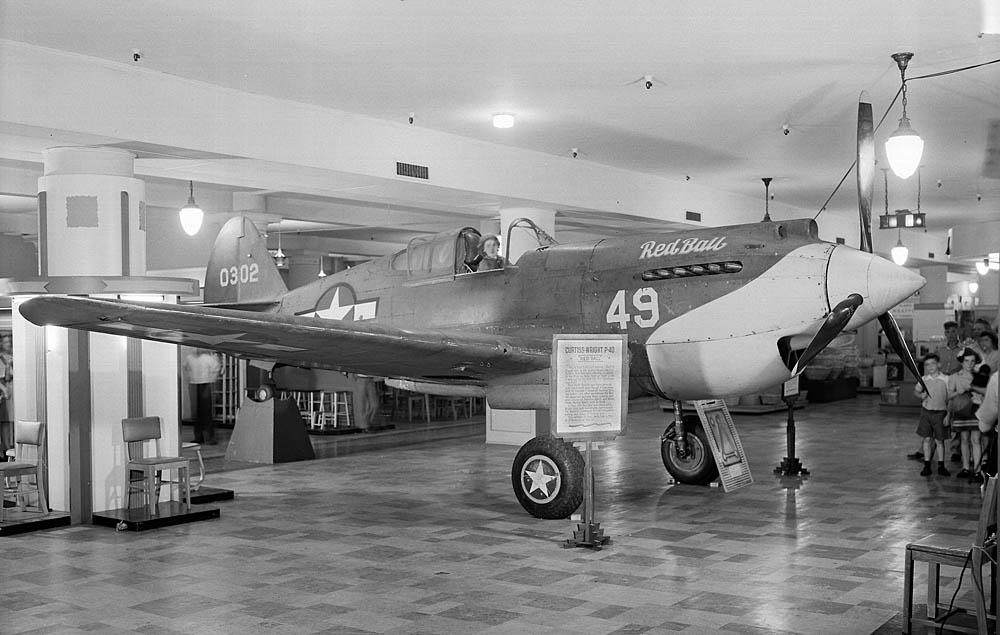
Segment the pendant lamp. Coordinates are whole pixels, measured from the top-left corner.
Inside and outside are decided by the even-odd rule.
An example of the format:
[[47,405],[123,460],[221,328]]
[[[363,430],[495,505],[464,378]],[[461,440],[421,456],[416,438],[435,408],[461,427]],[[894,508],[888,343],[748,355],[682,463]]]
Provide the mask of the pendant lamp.
[[915,172],[920,163],[924,142],[910,124],[907,114],[907,88],[905,76],[905,71],[909,61],[913,57],[913,53],[906,52],[893,54],[892,58],[896,61],[900,71],[902,86],[902,116],[899,121],[899,126],[885,143],[886,156],[893,171],[899,178],[907,179]]
[[202,224],[204,214],[202,209],[196,203],[193,196],[193,181],[189,181],[189,198],[186,204],[179,212],[179,217],[183,230],[187,235],[192,236],[198,233]]

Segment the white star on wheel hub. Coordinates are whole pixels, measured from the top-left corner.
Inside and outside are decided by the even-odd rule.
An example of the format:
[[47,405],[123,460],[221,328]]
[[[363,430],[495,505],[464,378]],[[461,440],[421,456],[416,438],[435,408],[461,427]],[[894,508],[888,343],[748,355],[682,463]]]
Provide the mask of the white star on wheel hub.
[[523,474],[523,487],[531,498],[537,502],[542,503],[550,502],[559,492],[560,480],[558,469],[552,460],[543,456],[534,456],[524,463]]

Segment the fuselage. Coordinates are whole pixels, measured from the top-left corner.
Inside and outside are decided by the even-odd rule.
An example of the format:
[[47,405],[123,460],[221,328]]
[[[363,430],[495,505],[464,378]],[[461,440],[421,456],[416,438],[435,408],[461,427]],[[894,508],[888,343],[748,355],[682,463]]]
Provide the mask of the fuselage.
[[[489,333],[525,341],[548,342],[555,333],[628,333],[630,372],[633,393],[648,392],[675,399],[700,399],[758,391],[791,378],[788,351],[804,348],[834,305],[851,293],[860,293],[865,302],[845,328],[854,329],[891,308],[923,286],[923,278],[876,256],[819,240],[813,220],[796,220],[611,238],[594,242],[549,246],[525,253],[502,270],[463,273],[459,238],[456,249],[395,254],[348,270],[293,291],[284,297],[278,312],[350,320],[369,320],[390,326]],[[448,374],[411,378],[421,382],[478,383],[484,379],[474,366],[457,366]]]

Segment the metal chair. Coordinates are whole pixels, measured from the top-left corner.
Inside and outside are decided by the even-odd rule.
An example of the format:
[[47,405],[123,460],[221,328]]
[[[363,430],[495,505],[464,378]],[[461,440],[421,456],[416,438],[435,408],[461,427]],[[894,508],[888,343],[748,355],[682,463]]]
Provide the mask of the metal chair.
[[[168,487],[176,483],[179,489],[179,495],[186,511],[190,511],[191,501],[189,472],[190,460],[182,457],[160,455],[161,424],[159,416],[148,416],[122,419],[123,438],[126,446],[127,460],[127,506],[131,508],[131,496],[133,492],[141,492],[150,515],[156,515],[161,484],[167,483]],[[162,470],[177,470],[177,481],[163,480]],[[152,446],[153,454],[146,457],[146,446]]]
[[[916,543],[906,545],[904,588],[904,634],[911,633],[911,623],[920,623],[962,632],[987,634],[988,620],[995,620],[995,615],[988,615],[982,572],[982,565],[996,561],[995,527],[997,510],[996,489],[996,478],[988,478],[983,489],[983,502],[975,534],[972,538],[943,534],[933,534]],[[947,623],[946,619],[957,613],[970,613],[967,609],[955,608],[950,615],[938,615],[939,611],[948,607],[939,603],[939,577],[941,565],[971,568],[974,585],[976,629]],[[927,603],[927,619],[913,617],[913,566],[916,561],[928,562]]]
[[[15,455],[13,461],[0,462],[0,478],[3,485],[3,500],[12,495],[23,512],[27,506],[26,499],[33,494],[37,496],[37,508],[43,515],[49,512],[45,495],[44,478],[44,469],[45,426],[42,422],[17,420],[14,426]],[[5,510],[0,499],[0,523],[5,521]],[[34,477],[34,483],[27,483],[23,477]]]

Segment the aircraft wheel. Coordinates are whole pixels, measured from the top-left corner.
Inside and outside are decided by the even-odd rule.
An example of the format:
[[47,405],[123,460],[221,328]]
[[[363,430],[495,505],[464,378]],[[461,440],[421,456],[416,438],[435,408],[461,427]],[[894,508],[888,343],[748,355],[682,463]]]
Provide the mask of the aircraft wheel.
[[583,499],[583,479],[585,463],[578,450],[570,444],[551,437],[536,437],[522,446],[513,460],[511,475],[514,492],[520,504],[534,517],[545,519],[560,519],[568,517],[579,507]]
[[258,402],[265,402],[272,398],[273,398],[275,392],[272,384],[263,384],[255,390],[251,396],[251,400]]
[[666,469],[675,480],[684,484],[707,485],[718,477],[718,470],[705,433],[700,420],[697,416],[684,416],[684,425],[687,432],[687,451],[686,456],[680,458],[677,454],[677,446],[672,422],[661,442],[661,458]]

